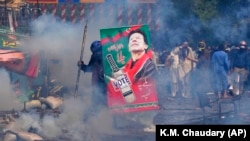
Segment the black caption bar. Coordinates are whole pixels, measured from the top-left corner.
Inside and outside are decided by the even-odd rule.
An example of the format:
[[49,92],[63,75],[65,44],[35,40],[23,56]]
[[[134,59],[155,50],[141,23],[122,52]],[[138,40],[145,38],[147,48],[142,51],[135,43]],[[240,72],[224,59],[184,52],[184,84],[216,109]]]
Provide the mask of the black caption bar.
[[209,139],[220,140],[241,141],[250,141],[250,125],[156,125],[156,141],[160,141],[170,139],[186,138],[187,139]]

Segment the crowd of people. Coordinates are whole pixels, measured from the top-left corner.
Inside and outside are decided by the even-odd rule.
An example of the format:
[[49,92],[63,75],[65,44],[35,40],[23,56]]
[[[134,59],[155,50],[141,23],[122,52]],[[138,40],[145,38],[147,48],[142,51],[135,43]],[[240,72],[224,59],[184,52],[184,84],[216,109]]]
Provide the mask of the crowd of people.
[[207,45],[205,41],[199,42],[197,48],[190,47],[189,42],[185,40],[181,45],[177,46],[172,49],[167,51],[159,57],[164,65],[164,69],[160,70],[167,75],[165,75],[169,81],[165,81],[170,88],[168,93],[173,97],[179,96],[185,98],[191,98],[204,93],[212,92],[219,98],[229,98],[238,95],[243,94],[246,90],[248,80],[249,68],[250,66],[248,54],[248,47],[246,41],[242,40],[237,46],[231,46],[224,42],[213,47]]

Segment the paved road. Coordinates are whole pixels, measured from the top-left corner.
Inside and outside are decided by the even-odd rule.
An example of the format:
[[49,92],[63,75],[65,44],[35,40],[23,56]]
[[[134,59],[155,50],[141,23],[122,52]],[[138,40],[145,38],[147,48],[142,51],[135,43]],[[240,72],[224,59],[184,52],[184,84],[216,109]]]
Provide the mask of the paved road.
[[[183,98],[171,98],[167,95],[159,95],[159,101],[161,105],[161,109],[157,111],[157,113],[154,119],[154,124],[162,124],[169,125],[167,124],[176,125],[207,125],[213,124],[220,125],[246,124],[250,124],[250,112],[249,108],[250,104],[250,97],[248,94],[244,94],[240,100],[236,101],[236,105],[238,109],[237,113],[234,113],[234,108],[232,104],[223,104],[221,110],[221,117],[218,113],[218,108],[215,103],[210,106],[206,106],[203,110],[200,106],[198,97],[190,98],[189,99]],[[138,130],[133,127],[126,129],[120,129],[122,133],[121,135],[112,135],[108,136],[107,140],[117,140],[124,141],[122,140],[139,141],[155,141],[155,132],[139,132],[143,130]],[[212,100],[214,96],[209,94],[209,100]]]
[[[232,103],[226,103],[222,105],[221,110],[221,115],[218,114],[219,110],[216,102],[212,103],[209,103],[210,106],[206,106],[203,110],[200,105],[198,97],[191,98],[187,99],[183,98],[169,98],[169,96],[165,97],[161,95],[159,100],[161,104],[162,109],[158,112],[158,114],[155,119],[157,125],[158,124],[246,124],[250,123],[250,112],[249,108],[250,104],[250,97],[248,93],[242,95],[241,99],[236,101],[237,113],[234,113],[235,111]],[[214,95],[208,95],[209,99],[207,100],[213,101],[214,99]]]

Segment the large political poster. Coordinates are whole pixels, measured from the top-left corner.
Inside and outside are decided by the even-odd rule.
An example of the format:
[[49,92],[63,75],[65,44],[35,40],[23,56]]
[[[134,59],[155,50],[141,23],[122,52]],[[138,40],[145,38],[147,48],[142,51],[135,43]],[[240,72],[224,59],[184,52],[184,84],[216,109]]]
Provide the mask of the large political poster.
[[40,60],[39,57],[39,53],[35,52],[25,52],[21,51],[20,47],[21,45],[20,40],[22,39],[29,38],[27,37],[12,33],[5,33],[3,34],[0,30],[0,67],[3,67],[10,71],[14,72],[33,78],[37,77],[39,69]]
[[[103,46],[103,60],[104,66],[105,80],[107,88],[107,93],[108,105],[111,111],[120,113],[129,112],[135,112],[149,110],[154,110],[159,108],[158,104],[158,100],[155,80],[156,70],[155,65],[152,61],[153,53],[150,44],[150,35],[148,29],[148,25],[131,25],[133,26],[102,29],[100,30],[101,42]],[[134,50],[130,48],[137,48],[142,42],[142,46],[146,48],[141,51]]]
[[[28,101],[28,97],[29,97],[32,91],[31,88],[31,84],[33,85],[34,80],[38,77],[40,69],[40,53],[38,52],[25,52],[21,50],[22,45],[22,41],[29,38],[30,37],[19,34],[9,32],[6,30],[0,30],[0,68],[8,71],[10,77],[9,78],[14,91],[18,99],[22,102]],[[7,80],[2,80],[5,81]]]

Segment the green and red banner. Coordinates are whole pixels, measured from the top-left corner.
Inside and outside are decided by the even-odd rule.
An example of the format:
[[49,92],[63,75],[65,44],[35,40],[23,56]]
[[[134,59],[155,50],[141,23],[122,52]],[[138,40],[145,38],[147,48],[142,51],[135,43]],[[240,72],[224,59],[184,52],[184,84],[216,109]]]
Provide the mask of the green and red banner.
[[40,60],[40,56],[39,53],[31,52],[25,52],[21,51],[21,40],[25,40],[29,37],[21,34],[13,33],[12,33],[5,29],[0,29],[0,67],[5,67],[8,71],[12,71],[17,73],[23,75],[33,78],[37,77],[39,69]]
[[137,65],[132,69],[126,68],[131,61],[131,54],[128,48],[128,36],[130,32],[136,30],[140,30],[144,32],[146,36],[148,44],[147,52],[142,59],[148,58],[152,58],[152,50],[150,46],[150,37],[149,32],[148,25],[133,25],[126,27],[122,27],[103,29],[100,30],[101,42],[103,46],[103,59],[104,67],[105,81],[107,88],[107,93],[108,105],[110,109],[114,112],[118,113],[131,112],[135,112],[149,110],[155,110],[159,108],[158,103],[158,99],[157,94],[156,85],[154,80],[141,81],[137,82],[133,80],[137,72],[143,66]]
[[36,52],[25,52],[21,50],[22,46],[21,39],[22,41],[29,38],[29,36],[24,36],[26,35],[16,33],[12,33],[7,29],[1,28],[0,31],[0,68],[5,68],[9,73],[11,77],[10,76],[11,83],[13,87],[13,90],[17,96],[18,99],[22,102],[28,101],[30,96],[31,95],[33,91],[29,90],[31,85],[30,81],[38,77],[39,72],[40,68],[40,53]]

